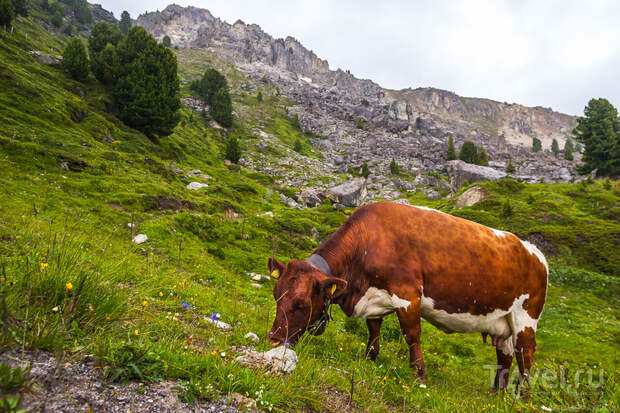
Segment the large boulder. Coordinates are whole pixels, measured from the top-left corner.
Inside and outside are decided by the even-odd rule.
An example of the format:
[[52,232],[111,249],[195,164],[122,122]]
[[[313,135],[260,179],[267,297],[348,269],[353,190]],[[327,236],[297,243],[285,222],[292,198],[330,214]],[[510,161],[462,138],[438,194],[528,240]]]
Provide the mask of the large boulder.
[[486,191],[480,186],[475,186],[468,189],[462,194],[458,197],[454,206],[458,209],[465,207],[470,207],[488,198]]
[[357,178],[359,179],[354,179],[340,185],[328,189],[326,195],[332,202],[351,207],[355,207],[360,206],[366,197],[367,193],[366,180]]
[[462,183],[467,180],[470,183],[482,181],[487,181],[500,179],[506,176],[506,172],[499,171],[490,167],[481,166],[467,163],[460,160],[447,161],[446,167],[449,177],[450,175],[452,189],[456,190],[461,187]]

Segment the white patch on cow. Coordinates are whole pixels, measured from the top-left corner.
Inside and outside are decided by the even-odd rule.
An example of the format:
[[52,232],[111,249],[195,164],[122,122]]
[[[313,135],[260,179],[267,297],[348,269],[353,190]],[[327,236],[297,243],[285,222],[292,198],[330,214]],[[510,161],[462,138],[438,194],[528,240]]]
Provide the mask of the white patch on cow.
[[449,215],[442,211],[423,206],[411,205],[411,207],[420,209],[422,210],[435,212],[443,214]]
[[541,251],[534,245],[527,241],[521,240],[520,240],[522,244],[527,250],[530,254],[535,255],[544,266],[548,275],[549,274],[549,270],[547,262],[545,257]]
[[424,319],[438,328],[448,333],[453,332],[467,333],[480,332],[488,333],[492,336],[501,337],[505,339],[501,348],[505,355],[512,354],[515,346],[517,334],[530,326],[535,332],[538,320],[531,317],[523,307],[523,303],[529,298],[529,294],[524,294],[515,299],[509,310],[496,309],[490,313],[482,315],[473,315],[469,313],[449,313],[442,309],[435,308],[434,300],[430,297],[422,295],[421,302],[421,314]]
[[358,318],[377,318],[393,312],[399,308],[403,308],[407,309],[411,303],[410,301],[400,298],[395,294],[390,295],[388,291],[374,287],[369,287],[365,293],[356,304],[352,316]]
[[491,228],[488,228],[498,237],[504,237],[506,236],[506,232],[499,230]]

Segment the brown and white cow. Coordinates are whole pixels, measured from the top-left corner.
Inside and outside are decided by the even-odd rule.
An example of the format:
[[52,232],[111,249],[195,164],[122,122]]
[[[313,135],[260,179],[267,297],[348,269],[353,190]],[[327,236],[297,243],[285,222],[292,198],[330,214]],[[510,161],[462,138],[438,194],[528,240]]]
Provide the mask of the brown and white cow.
[[548,267],[544,256],[536,247],[510,233],[497,230],[431,209],[381,201],[359,208],[306,261],[292,260],[286,265],[271,257],[267,263],[271,274],[279,278],[274,289],[277,311],[270,337],[272,344],[295,343],[306,330],[316,334],[322,332],[329,304],[338,304],[347,316],[366,319],[369,332],[368,357],[374,360],[379,352],[379,335],[383,316],[396,312],[406,341],[410,348],[410,364],[417,372],[418,379],[424,380],[425,367],[420,346],[421,317],[445,332],[480,333],[492,335],[499,367],[492,389],[504,388],[515,351],[521,378],[527,380],[536,346],[535,333],[546,298]]

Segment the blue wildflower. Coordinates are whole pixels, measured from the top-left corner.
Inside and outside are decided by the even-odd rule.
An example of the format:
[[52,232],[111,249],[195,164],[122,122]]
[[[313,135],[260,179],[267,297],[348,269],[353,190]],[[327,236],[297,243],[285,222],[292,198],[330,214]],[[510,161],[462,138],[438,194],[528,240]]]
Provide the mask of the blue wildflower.
[[184,308],[189,308],[190,306],[190,304],[186,302],[182,302],[181,305]]
[[290,346],[290,342],[289,341],[285,341],[284,345],[285,347],[289,347]]
[[211,319],[215,321],[219,318],[220,318],[220,313],[214,312],[211,315]]

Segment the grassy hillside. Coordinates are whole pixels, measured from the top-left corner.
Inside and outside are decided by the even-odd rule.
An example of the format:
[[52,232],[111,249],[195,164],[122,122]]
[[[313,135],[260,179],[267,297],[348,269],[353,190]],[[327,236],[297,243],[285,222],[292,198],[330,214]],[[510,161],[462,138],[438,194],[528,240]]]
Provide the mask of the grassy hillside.
[[[481,343],[480,335],[447,335],[424,323],[422,345],[428,371],[427,387],[414,383],[408,365],[408,352],[394,315],[385,318],[381,353],[376,364],[363,359],[366,331],[363,320],[348,320],[335,308],[335,320],[321,337],[305,337],[295,349],[300,359],[297,369],[286,377],[261,374],[236,364],[233,346],[250,344],[243,337],[249,330],[264,338],[274,317],[273,281],[254,287],[245,272],[266,273],[266,258],[273,252],[281,260],[307,257],[352,211],[335,211],[330,205],[300,210],[283,205],[278,193],[294,194],[294,190],[280,187],[272,177],[224,163],[222,152],[225,136],[235,134],[254,158],[271,161],[292,155],[293,141],[305,138],[286,115],[287,102],[266,85],[255,85],[265,91],[263,103],[238,89],[244,75],[214,55],[179,50],[180,76],[186,82],[196,77],[209,62],[224,70],[231,84],[237,120],[230,132],[211,127],[201,114],[184,107],[182,120],[172,135],[156,144],[114,117],[111,99],[93,78],[82,84],[71,80],[57,67],[38,63],[27,51],[36,50],[57,55],[67,37],[51,35],[35,21],[46,16],[36,11],[17,24],[14,34],[0,33],[0,280],[7,310],[2,319],[1,348],[25,347],[49,350],[70,361],[93,353],[111,380],[155,381],[169,377],[185,381],[184,399],[211,398],[237,391],[255,399],[263,410],[341,411],[346,407],[353,378],[353,410],[386,411],[408,408],[424,411],[539,411],[543,405],[554,410],[611,411],[618,409],[617,350],[619,343],[619,192],[614,183],[524,185],[509,179],[484,185],[490,198],[472,208],[454,210],[454,200],[429,201],[421,194],[408,198],[413,203],[432,207],[527,237],[535,234],[549,254],[551,269],[548,303],[539,326],[532,399],[526,402],[509,393],[487,397],[490,371],[484,367],[495,364],[495,350]],[[214,312],[221,313],[222,320],[233,325],[231,332],[222,333],[204,320]],[[262,152],[257,147],[256,127],[276,137],[277,142]],[[539,377],[542,370],[567,377],[561,384]],[[148,242],[137,246],[130,241],[137,232],[147,234]],[[505,199],[510,199],[514,213],[500,218]],[[195,192],[185,187],[192,180],[209,185]],[[196,168],[210,179],[189,175]],[[303,153],[318,159],[307,143]],[[263,350],[270,346],[262,340],[256,347]],[[576,382],[576,371],[584,371]]]

